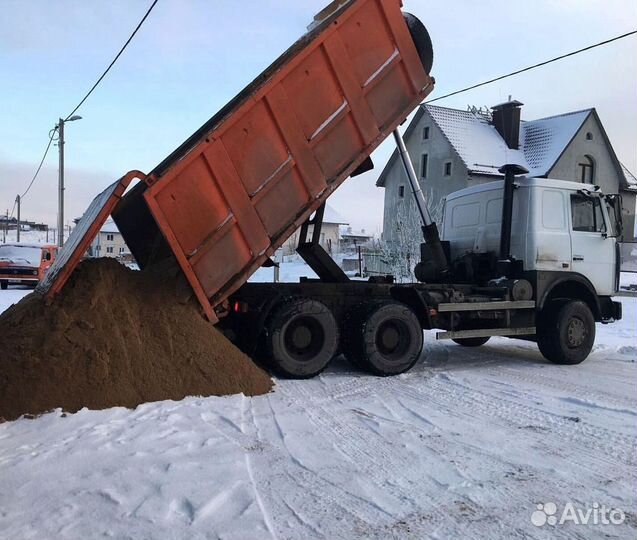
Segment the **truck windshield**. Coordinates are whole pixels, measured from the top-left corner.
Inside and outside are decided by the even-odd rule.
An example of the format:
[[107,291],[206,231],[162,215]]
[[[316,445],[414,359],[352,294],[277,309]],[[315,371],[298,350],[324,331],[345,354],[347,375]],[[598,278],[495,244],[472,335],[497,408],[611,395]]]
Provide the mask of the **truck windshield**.
[[7,262],[11,263],[38,267],[40,265],[41,253],[41,249],[37,247],[14,245],[0,245],[0,262]]

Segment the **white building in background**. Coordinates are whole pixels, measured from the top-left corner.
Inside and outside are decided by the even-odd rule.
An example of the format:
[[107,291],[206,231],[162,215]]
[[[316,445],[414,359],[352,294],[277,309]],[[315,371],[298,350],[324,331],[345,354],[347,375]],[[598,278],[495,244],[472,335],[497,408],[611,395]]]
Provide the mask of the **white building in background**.
[[363,248],[367,248],[372,247],[373,241],[373,235],[365,231],[365,229],[355,230],[351,227],[343,227],[341,230],[340,246],[342,251],[354,251],[360,247]]
[[[327,203],[325,208],[323,221],[319,243],[328,253],[338,253],[340,250],[340,226],[348,224],[346,220],[333,208]],[[286,240],[282,247],[284,256],[294,253],[297,247],[300,233],[300,228],[291,237]],[[312,239],[313,227],[311,224],[308,229],[308,240]]]
[[[488,109],[458,110],[429,104],[420,106],[403,136],[434,220],[440,221],[445,196],[469,186],[503,179],[498,168],[507,163],[514,163],[524,166],[532,177],[560,179],[599,185],[605,193],[621,193],[623,202],[624,242],[635,243],[637,239],[634,234],[637,193],[637,178],[619,162],[595,108],[582,110],[534,120],[521,120],[521,102],[511,100]],[[385,189],[383,239],[390,243],[403,243],[403,237],[420,239],[420,218],[413,203],[408,182],[398,156],[395,151],[378,178],[377,185]]]
[[131,253],[121,234],[113,221],[109,219],[104,224],[89,248],[88,253],[89,257],[105,257],[125,259],[132,257]]

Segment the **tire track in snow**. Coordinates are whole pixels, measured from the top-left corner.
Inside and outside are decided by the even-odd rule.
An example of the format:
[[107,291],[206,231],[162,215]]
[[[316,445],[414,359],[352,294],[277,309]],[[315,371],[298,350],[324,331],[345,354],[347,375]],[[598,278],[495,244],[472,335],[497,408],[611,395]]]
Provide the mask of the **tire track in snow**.
[[503,376],[526,384],[550,388],[562,392],[567,392],[571,396],[582,398],[601,403],[613,405],[623,408],[627,408],[637,409],[637,399],[631,399],[627,397],[607,392],[602,393],[589,386],[585,386],[571,381],[567,381],[568,388],[565,387],[565,383],[558,380],[537,370],[521,372],[512,368],[505,366],[500,366],[496,372],[492,374],[495,377]]
[[[267,437],[262,435],[263,428],[257,420],[252,408],[253,403],[264,404],[264,398],[244,398],[251,401],[250,411],[254,429],[252,434],[244,425],[244,431],[238,435],[231,430],[223,435],[235,440],[247,452],[253,451],[258,463],[256,467],[251,463],[252,479],[258,488],[258,492],[268,503],[271,529],[280,536],[295,538],[300,534],[299,527],[304,527],[303,538],[329,538],[335,536],[329,531],[323,532],[318,524],[312,522],[310,517],[322,516],[329,520],[335,520],[342,523],[351,523],[363,528],[369,526],[369,516],[384,511],[372,503],[304,465],[289,449],[284,442],[285,429],[280,424],[274,427],[275,437],[269,432]],[[289,501],[307,501],[311,493],[311,498],[305,510],[296,506]],[[277,413],[272,409],[266,419],[274,424]],[[296,522],[293,527],[289,522],[290,517]],[[286,536],[284,530],[290,530],[290,536]],[[278,472],[273,477],[272,471]],[[278,445],[277,438],[281,441]]]
[[[535,422],[541,426],[548,426],[555,429],[546,434],[567,438],[581,447],[593,452],[597,459],[604,460],[607,454],[632,467],[637,463],[634,446],[636,442],[634,438],[614,430],[593,425],[583,420],[569,417],[525,404],[519,403],[492,393],[475,389],[460,382],[447,375],[441,375],[439,379],[443,379],[459,388],[459,391],[454,393],[454,401],[474,411],[478,411],[483,415],[500,418],[507,424],[521,424],[518,418],[525,418],[531,422]],[[439,380],[435,378],[430,384],[435,388],[439,388],[438,396],[444,396],[442,386]],[[419,389],[411,388],[417,392],[421,393]],[[614,464],[613,460],[607,463]]]
[[[303,384],[286,388],[286,396],[294,401],[297,406],[302,407],[310,420],[325,436],[336,440],[341,451],[349,457],[352,462],[385,493],[400,501],[401,510],[393,516],[417,515],[426,515],[427,531],[434,524],[441,526],[449,526],[449,509],[459,505],[471,513],[476,513],[480,510],[471,498],[450,488],[429,475],[415,479],[407,473],[411,470],[407,465],[414,456],[405,452],[395,445],[395,441],[388,441],[368,428],[364,429],[354,421],[345,422],[341,416],[336,416],[327,408],[316,404]],[[469,523],[450,522],[464,538],[473,538]],[[387,378],[371,378],[381,386],[387,386]],[[429,503],[434,492],[437,500],[425,508],[422,507],[422,501]],[[367,389],[371,385],[364,385]]]
[[[596,426],[580,419],[573,421],[566,416],[510,400],[494,394],[481,391],[457,381],[443,369],[437,372],[426,368],[423,372],[427,380],[426,391],[410,383],[414,378],[413,374],[407,374],[370,383],[368,378],[360,385],[355,378],[338,385],[336,393],[331,396],[325,396],[318,404],[334,399],[349,399],[393,386],[392,391],[397,392],[397,384],[402,386],[401,392],[406,392],[420,399],[435,399],[451,411],[461,406],[466,410],[472,411],[471,416],[475,417],[478,410],[481,416],[497,417],[505,421],[505,425],[520,425],[519,417],[523,417],[542,426],[552,428],[546,435],[564,437],[590,452],[597,459],[606,460],[605,455],[610,455],[628,465],[633,466],[637,463],[637,441],[632,437],[608,428]],[[454,392],[452,387],[440,383],[441,379],[459,388]],[[417,384],[421,385],[423,381],[420,377]],[[453,400],[449,397],[453,393]],[[615,463],[607,460],[611,464]]]
[[[244,450],[244,456],[246,467],[251,485],[254,493],[255,499],[260,511],[267,529],[271,537],[275,540],[277,539],[272,523],[271,518],[261,498],[257,484],[255,480],[250,457],[250,452]],[[254,417],[252,413],[252,404],[250,400],[244,396],[242,396],[241,411],[241,429],[242,433],[246,434],[246,425],[245,421],[246,407],[246,403],[249,403],[253,424],[256,431],[256,424],[254,424]]]
[[[563,438],[571,440],[585,452],[592,467],[591,471],[582,464],[582,452],[575,451],[575,459],[569,455],[555,454],[561,459],[566,459],[575,467],[595,476],[597,481],[604,483],[608,482],[607,474],[600,471],[597,462],[603,461],[614,467],[618,466],[615,461],[607,459],[607,453],[632,467],[634,463],[634,442],[630,437],[612,430],[596,427],[584,422],[574,422],[564,416],[514,402],[464,386],[455,391],[447,385],[439,382],[438,378],[446,378],[451,384],[452,380],[448,375],[444,374],[428,381],[427,387],[414,388],[410,383],[415,381],[414,377],[406,376],[369,382],[361,384],[354,380],[347,381],[338,385],[337,398],[342,399],[363,394],[378,394],[390,384],[394,384],[393,393],[400,395],[409,395],[418,400],[430,401],[450,414],[475,420],[479,416],[495,417],[504,420],[499,424],[507,428],[514,425],[519,428],[526,427],[520,421],[520,417],[529,419],[549,428],[549,431],[541,437],[552,439],[550,444],[543,443],[550,449],[563,447]],[[329,402],[330,396],[325,396],[320,399],[320,403]],[[428,379],[432,379],[430,371]]]

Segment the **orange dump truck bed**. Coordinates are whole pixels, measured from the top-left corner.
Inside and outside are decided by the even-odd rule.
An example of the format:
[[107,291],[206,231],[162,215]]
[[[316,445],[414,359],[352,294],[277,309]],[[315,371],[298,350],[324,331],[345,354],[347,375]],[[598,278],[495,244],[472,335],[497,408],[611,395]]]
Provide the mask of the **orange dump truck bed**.
[[[434,87],[423,63],[422,40],[429,41],[423,26],[413,17],[407,25],[398,0],[353,0],[335,2],[322,13],[326,16],[235,98],[147,176],[132,172],[105,192],[85,224],[80,224],[74,250],[80,252],[98,222],[110,212],[141,268],[174,256],[209,318],[216,321],[214,309],[244,283],[329,196],[409,114]],[[67,268],[53,274],[68,275],[82,253],[59,258],[66,260]],[[121,191],[134,175],[144,180],[122,197]],[[65,278],[52,278],[47,290],[51,295],[62,286]]]

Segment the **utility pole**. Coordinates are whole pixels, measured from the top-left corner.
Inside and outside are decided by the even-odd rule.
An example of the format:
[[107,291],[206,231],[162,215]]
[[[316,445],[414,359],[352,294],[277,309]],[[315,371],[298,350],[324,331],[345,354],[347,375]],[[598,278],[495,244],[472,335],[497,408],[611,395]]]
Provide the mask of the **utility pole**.
[[21,216],[21,200],[20,195],[16,195],[17,213],[17,242],[20,242]]
[[58,126],[59,136],[58,142],[59,152],[59,173],[58,196],[58,246],[63,246],[64,242],[64,233],[63,229],[64,219],[64,120],[60,117]]
[[57,126],[59,137],[58,141],[59,153],[59,174],[58,197],[58,230],[57,237],[58,239],[57,246],[62,247],[64,243],[64,170],[64,127],[66,122],[78,120],[82,118],[78,114],[64,120],[61,117]]

